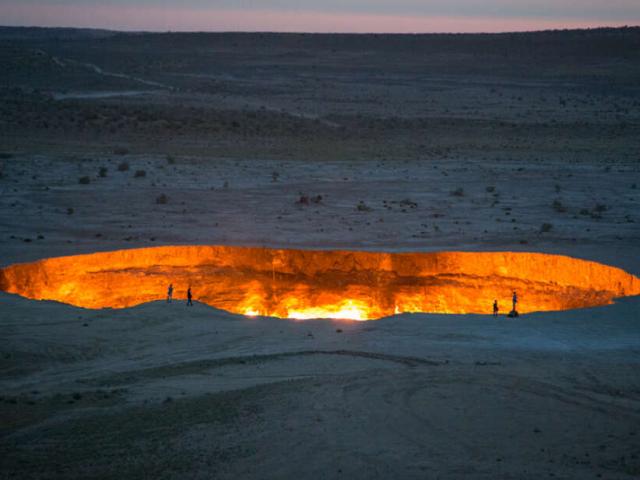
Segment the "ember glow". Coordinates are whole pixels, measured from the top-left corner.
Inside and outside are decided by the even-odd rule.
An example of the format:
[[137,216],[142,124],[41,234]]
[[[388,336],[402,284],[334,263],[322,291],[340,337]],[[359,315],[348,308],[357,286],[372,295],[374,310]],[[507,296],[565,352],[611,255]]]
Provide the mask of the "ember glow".
[[502,314],[511,310],[511,293],[516,289],[519,297],[518,309],[520,313],[581,308],[610,304],[616,298],[640,294],[640,279],[618,268],[564,256],[535,253],[489,252],[386,253],[382,252],[292,250],[219,246],[170,246],[116,251],[47,259],[31,263],[13,265],[0,270],[0,290],[39,300],[53,300],[85,308],[124,308],[165,298],[167,285],[174,285],[174,302],[185,298],[187,288],[191,285],[195,300],[228,311],[253,317],[264,316],[299,319],[324,318],[368,320],[405,312],[448,313],[490,313],[493,300],[497,298]]

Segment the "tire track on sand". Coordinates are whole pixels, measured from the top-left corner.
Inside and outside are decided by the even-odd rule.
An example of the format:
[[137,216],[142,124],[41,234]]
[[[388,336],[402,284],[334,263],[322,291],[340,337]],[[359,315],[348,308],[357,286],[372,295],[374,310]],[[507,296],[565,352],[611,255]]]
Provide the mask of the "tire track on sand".
[[347,350],[307,350],[303,351],[275,353],[274,354],[256,355],[197,360],[159,366],[138,370],[124,371],[96,378],[81,380],[81,383],[92,385],[111,386],[130,384],[144,380],[200,373],[204,371],[234,365],[249,365],[301,356],[324,355],[332,355],[356,357],[391,362],[409,367],[426,366],[438,366],[444,363],[417,357],[401,356],[371,352]]

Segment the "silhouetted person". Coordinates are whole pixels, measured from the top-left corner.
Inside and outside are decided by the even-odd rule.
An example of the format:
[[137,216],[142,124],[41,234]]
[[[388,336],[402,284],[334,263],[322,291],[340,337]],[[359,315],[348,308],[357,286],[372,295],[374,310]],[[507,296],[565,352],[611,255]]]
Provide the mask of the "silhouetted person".
[[187,306],[193,306],[192,300],[192,296],[191,287],[189,286],[187,293]]
[[167,294],[167,303],[171,303],[172,299],[173,289],[173,287],[171,283],[168,287]]
[[508,315],[509,317],[514,318],[519,316],[518,312],[517,311],[517,307],[518,299],[516,291],[514,289],[512,297],[512,310]]
[[496,317],[498,316],[498,313],[499,309],[497,299],[493,301],[493,316]]

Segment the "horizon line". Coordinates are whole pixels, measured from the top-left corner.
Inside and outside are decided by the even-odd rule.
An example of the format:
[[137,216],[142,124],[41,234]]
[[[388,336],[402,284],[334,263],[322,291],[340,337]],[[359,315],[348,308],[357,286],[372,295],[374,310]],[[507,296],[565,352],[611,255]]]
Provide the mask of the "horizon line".
[[57,25],[4,25],[0,24],[0,28],[4,29],[83,30],[128,34],[270,34],[293,35],[350,35],[354,36],[375,35],[492,35],[562,32],[581,31],[604,30],[610,29],[619,30],[640,28],[640,24],[633,24],[603,25],[579,27],[571,26],[565,27],[524,30],[482,31],[417,31],[413,32],[399,31],[372,31],[368,32],[332,31],[311,31],[263,30],[226,30],[180,29],[174,30],[156,29],[136,29]]

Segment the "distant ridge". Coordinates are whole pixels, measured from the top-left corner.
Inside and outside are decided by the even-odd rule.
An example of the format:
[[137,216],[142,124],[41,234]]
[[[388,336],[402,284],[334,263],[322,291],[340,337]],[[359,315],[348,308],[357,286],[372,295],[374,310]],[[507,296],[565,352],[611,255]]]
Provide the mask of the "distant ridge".
[[101,29],[75,28],[49,27],[20,27],[0,26],[0,39],[7,40],[30,40],[34,41],[47,40],[66,40],[107,38],[118,34],[119,32]]
[[6,26],[0,26],[0,39],[9,40],[70,40],[91,38],[96,39],[117,36],[161,35],[172,36],[252,36],[256,35],[286,37],[304,36],[321,37],[337,36],[342,37],[475,37],[479,36],[488,37],[544,35],[611,35],[636,34],[640,32],[640,26],[604,27],[573,29],[558,29],[508,32],[438,33],[421,32],[411,33],[343,33],[339,32],[331,33],[287,32],[269,31],[128,31],[86,28],[62,27]]
[[506,62],[505,67],[511,70],[517,65],[524,67],[532,62],[565,65],[567,61],[592,62],[596,59],[609,61],[615,58],[627,61],[631,59],[640,60],[640,27],[630,27],[554,30],[506,33],[441,33],[419,34],[341,33],[215,32],[128,32],[86,29],[30,27],[0,27],[0,54],[13,58],[12,50],[23,48],[54,52],[58,55],[74,56],[68,49],[85,51],[90,46],[100,54],[99,64],[106,59],[120,57],[124,49],[146,55],[150,52],[165,55],[189,55],[200,48],[258,52],[315,50],[329,52],[375,52],[380,55],[435,56],[449,55],[453,59],[466,54],[476,58],[485,57],[484,62],[493,62],[500,57]]

